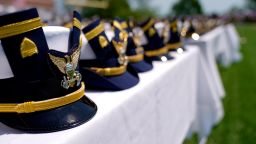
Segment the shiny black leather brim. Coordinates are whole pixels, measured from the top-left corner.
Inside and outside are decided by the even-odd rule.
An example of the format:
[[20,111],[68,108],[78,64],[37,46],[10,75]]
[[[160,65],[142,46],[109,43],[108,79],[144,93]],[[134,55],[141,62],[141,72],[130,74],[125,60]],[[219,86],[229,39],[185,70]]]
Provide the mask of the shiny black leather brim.
[[81,73],[86,84],[86,88],[94,90],[108,90],[115,91],[122,90],[130,88],[134,86],[139,82],[139,78],[137,73],[134,69],[129,66],[128,66],[126,72],[120,75],[112,76],[102,76],[92,71],[87,68],[80,67],[80,73]]
[[77,101],[61,107],[49,110],[31,113],[22,114],[12,113],[5,113],[0,114],[0,118],[2,123],[13,128],[21,130],[26,132],[33,133],[39,133],[52,132],[59,131],[72,128],[80,125],[88,121],[95,115],[97,111],[97,107],[95,103],[85,96],[84,97]]
[[152,69],[153,68],[152,64],[146,62],[146,61],[143,60],[135,63],[130,63],[128,64],[132,66],[130,67],[133,67],[135,71],[139,73],[148,71]]

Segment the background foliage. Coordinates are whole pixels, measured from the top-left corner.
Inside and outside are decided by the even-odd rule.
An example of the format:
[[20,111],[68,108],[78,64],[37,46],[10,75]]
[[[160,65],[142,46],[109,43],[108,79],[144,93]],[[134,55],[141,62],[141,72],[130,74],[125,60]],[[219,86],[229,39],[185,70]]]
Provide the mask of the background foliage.
[[174,4],[170,11],[172,15],[189,15],[202,14],[203,12],[203,8],[201,6],[200,2],[197,0],[179,0],[178,2]]
[[89,18],[95,16],[102,18],[113,18],[118,17],[127,19],[128,18],[143,19],[147,17],[154,16],[152,17],[156,16],[156,13],[151,9],[147,7],[147,1],[143,0],[138,0],[137,3],[138,3],[140,7],[137,9],[135,9],[135,10],[130,7],[128,0],[109,0],[109,7],[106,9],[88,8],[84,8],[82,14],[84,17],[88,17]]

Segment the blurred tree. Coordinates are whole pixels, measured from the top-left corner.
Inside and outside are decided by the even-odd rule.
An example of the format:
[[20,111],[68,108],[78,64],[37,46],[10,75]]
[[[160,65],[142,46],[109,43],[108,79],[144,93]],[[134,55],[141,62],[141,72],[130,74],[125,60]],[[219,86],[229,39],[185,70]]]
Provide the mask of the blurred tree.
[[252,10],[256,10],[256,0],[247,0],[247,7]]
[[133,18],[137,20],[143,20],[149,17],[156,17],[156,12],[151,9],[145,8],[139,8],[141,9],[134,10],[131,16]]
[[137,9],[133,11],[133,13],[132,17],[133,17],[138,20],[142,20],[148,17],[156,17],[156,12],[152,9],[149,7],[149,1],[147,0],[137,0],[136,2],[137,2],[138,7]]
[[128,0],[109,0],[109,7],[105,9],[94,8],[90,8],[88,7],[83,9],[82,13],[83,17],[92,18],[90,17],[96,16],[102,18],[113,18],[118,17],[126,19],[131,18],[131,17],[137,19],[142,19],[146,17],[153,16],[155,16],[155,12],[147,7],[148,0],[137,0],[139,7],[138,9],[132,10],[129,4]]
[[128,18],[132,13],[132,11],[128,2],[126,1],[128,0],[109,0],[109,7],[105,9],[91,8],[84,8],[82,14],[84,17],[88,17],[89,18],[94,16],[98,16],[102,18],[113,18],[118,16],[119,17],[124,18]]
[[202,14],[203,12],[203,10],[199,1],[200,0],[179,0],[178,2],[174,4],[170,12],[171,12],[171,15],[187,15]]

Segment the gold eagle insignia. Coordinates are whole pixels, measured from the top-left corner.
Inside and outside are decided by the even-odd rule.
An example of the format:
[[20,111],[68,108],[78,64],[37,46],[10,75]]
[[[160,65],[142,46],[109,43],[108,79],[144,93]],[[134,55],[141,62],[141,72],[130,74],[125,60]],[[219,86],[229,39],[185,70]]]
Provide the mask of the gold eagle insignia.
[[127,65],[128,63],[128,57],[126,55],[126,48],[125,44],[126,46],[125,42],[118,42],[114,40],[112,40],[112,42],[119,56],[118,59],[119,64],[123,65]]
[[49,53],[49,57],[55,66],[57,66],[57,67],[61,73],[65,74],[67,76],[64,76],[62,81],[61,82],[61,86],[67,89],[70,87],[72,87],[76,84],[78,86],[80,85],[82,77],[81,74],[77,71],[74,70],[78,67],[78,62],[80,54],[80,48],[78,48],[70,55],[65,55],[65,57],[58,57],[53,55]]

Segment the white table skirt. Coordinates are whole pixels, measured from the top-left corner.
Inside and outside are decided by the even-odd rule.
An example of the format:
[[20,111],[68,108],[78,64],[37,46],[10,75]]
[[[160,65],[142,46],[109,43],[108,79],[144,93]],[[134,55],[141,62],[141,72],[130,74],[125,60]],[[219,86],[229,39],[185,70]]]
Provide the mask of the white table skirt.
[[227,39],[229,42],[231,49],[232,57],[231,57],[233,62],[239,62],[242,58],[242,54],[240,52],[240,39],[235,27],[233,24],[229,24],[224,26],[225,28],[225,32],[224,32],[226,35]]
[[194,132],[198,133],[200,139],[206,138],[210,133],[213,126],[220,122],[224,114],[221,100],[225,95],[225,91],[218,70],[216,62],[218,56],[222,56],[223,60],[228,61],[227,63],[230,64],[231,60],[231,54],[229,42],[225,33],[224,27],[220,26],[202,36],[198,41],[190,40],[184,40],[186,46],[195,45],[200,48],[200,62],[199,66],[201,67],[199,73],[199,77],[197,101],[196,119],[192,124],[188,135],[190,135]]
[[95,117],[87,123],[72,129],[52,133],[38,134],[32,134],[22,133],[0,124],[0,143],[11,144],[18,144],[22,143],[31,144],[65,144],[82,144],[86,143],[95,144],[114,144],[118,143],[123,144],[142,144],[146,143],[151,144],[167,143],[178,144],[182,143],[192,122],[195,118],[196,108],[198,65],[199,52],[197,48],[192,48],[183,55],[181,55],[174,60],[163,63],[159,62],[154,62],[154,70],[139,75],[141,80],[138,85],[130,89],[117,92],[86,92],[86,95],[90,97],[98,106],[98,111]]
[[199,41],[195,41],[193,42],[189,40],[185,42],[194,43],[199,43],[203,41],[212,41],[212,45],[213,45],[212,49],[215,57],[218,62],[223,66],[225,67],[229,67],[232,63],[240,61],[242,58],[242,56],[240,52],[240,41],[239,36],[234,25],[233,24],[229,24],[227,25],[223,25],[219,26],[211,31],[203,35],[202,36]]
[[[192,122],[191,127],[188,133],[188,137],[189,136],[193,133],[197,133],[199,135],[199,139],[207,138],[211,131],[212,127],[219,123],[222,119],[224,115],[223,107],[222,106],[222,102],[220,98],[221,95],[216,90],[216,81],[213,81],[212,76],[211,70],[213,70],[209,68],[209,65],[205,59],[204,51],[200,51],[199,57],[199,61],[197,85],[197,90],[196,109],[196,113],[195,120]],[[218,71],[215,72],[218,73]]]
[[221,98],[225,96],[225,92],[218,70],[215,57],[216,53],[216,51],[221,51],[218,49],[221,49],[219,45],[220,45],[220,36],[223,30],[221,27],[218,27],[202,36],[201,37],[198,41],[193,40],[189,39],[190,40],[184,40],[185,45],[195,45],[199,47],[200,47],[201,54],[203,58],[201,59],[206,63],[205,66],[207,67],[209,75],[210,75],[209,78],[215,90],[214,90],[217,94]]

